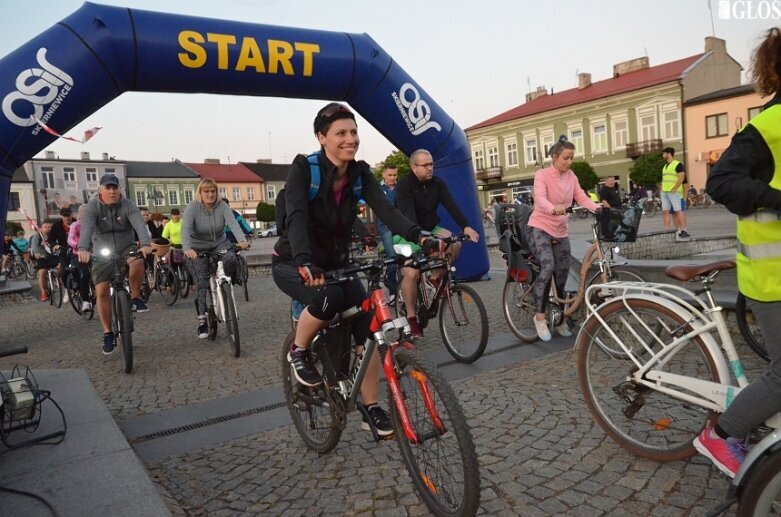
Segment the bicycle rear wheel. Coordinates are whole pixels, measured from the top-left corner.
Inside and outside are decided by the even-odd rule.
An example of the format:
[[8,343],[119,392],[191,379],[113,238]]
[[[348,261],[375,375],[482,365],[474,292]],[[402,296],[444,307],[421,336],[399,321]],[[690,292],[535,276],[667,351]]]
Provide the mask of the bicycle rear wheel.
[[115,302],[113,319],[114,321],[114,331],[121,349],[121,360],[124,373],[130,373],[133,368],[133,356],[132,333],[133,326],[129,292],[124,289],[116,290],[115,297]]
[[24,269],[25,271],[26,276],[28,280],[32,280],[35,279],[37,272],[33,263],[31,262],[26,262]]
[[656,202],[652,201],[647,201],[643,204],[644,216],[652,219],[656,215],[658,208]]
[[223,298],[225,313],[225,321],[231,347],[234,357],[240,357],[240,340],[237,313],[230,286],[227,282],[223,282],[220,286],[222,298]]
[[338,425],[334,407],[328,400],[323,383],[316,387],[309,387],[299,384],[292,372],[292,367],[288,360],[288,352],[293,341],[295,333],[291,332],[284,341],[280,356],[284,395],[291,418],[297,431],[307,446],[319,453],[326,453],[335,448],[339,441],[343,430]]
[[[581,390],[588,408],[597,422],[617,444],[636,455],[659,461],[670,461],[688,458],[695,453],[692,442],[710,420],[715,421],[715,413],[689,402],[683,401],[627,379],[638,368],[596,318],[589,318],[583,325],[576,344],[578,372]],[[629,299],[629,310],[621,300],[608,302],[598,312],[621,342],[643,361],[647,361],[649,357],[644,344],[656,352],[669,345],[678,337],[692,330],[689,324],[667,307],[653,301]],[[697,336],[681,345],[653,370],[716,382],[720,380],[711,356],[701,337]],[[647,331],[630,312],[635,312],[651,331]],[[694,395],[679,386],[668,387]]]
[[534,284],[528,281],[524,282],[517,282],[509,278],[505,283],[502,296],[504,317],[510,329],[514,335],[523,341],[529,343],[537,341],[538,337],[533,319],[536,312],[532,290]]
[[[457,398],[450,386],[432,364],[416,351],[400,347],[393,352],[398,374],[401,400],[396,400],[389,385],[389,406],[396,439],[405,465],[415,488],[423,502],[436,515],[474,515],[478,508],[480,497],[480,477],[474,442]],[[416,444],[408,439],[396,403],[403,404],[408,413],[410,428],[417,438]]]
[[440,303],[439,322],[440,333],[446,348],[454,358],[463,363],[472,363],[482,355],[486,347],[488,339],[488,317],[483,301],[472,287],[462,284],[450,285],[450,294],[449,299],[443,298]]
[[746,343],[759,357],[769,363],[770,359],[761,330],[751,310],[747,307],[746,298],[742,293],[739,293],[736,301],[735,310],[735,315],[740,332]]
[[157,278],[155,284],[155,288],[160,295],[163,301],[167,306],[171,306],[177,301],[179,293],[179,285],[177,276],[168,265],[160,265],[157,271]]

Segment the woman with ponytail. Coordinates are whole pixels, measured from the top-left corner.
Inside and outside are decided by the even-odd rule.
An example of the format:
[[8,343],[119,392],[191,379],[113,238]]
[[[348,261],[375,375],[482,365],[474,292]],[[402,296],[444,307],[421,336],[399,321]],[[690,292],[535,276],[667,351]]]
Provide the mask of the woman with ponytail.
[[752,56],[750,73],[760,93],[770,98],[762,111],[734,136],[730,145],[712,171],[706,185],[707,194],[738,216],[737,228],[738,250],[736,256],[738,288],[746,297],[748,304],[760,325],[771,360],[768,371],[741,391],[713,427],[708,426],[694,442],[696,449],[714,462],[718,468],[733,478],[745,456],[744,440],[750,431],[781,410],[781,317],[781,236],[781,28],[777,27],[767,31]]

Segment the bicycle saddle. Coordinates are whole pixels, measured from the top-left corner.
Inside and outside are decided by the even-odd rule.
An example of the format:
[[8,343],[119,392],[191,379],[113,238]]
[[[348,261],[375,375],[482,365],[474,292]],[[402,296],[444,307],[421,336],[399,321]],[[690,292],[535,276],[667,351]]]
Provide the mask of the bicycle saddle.
[[665,269],[665,275],[674,279],[682,281],[688,281],[696,277],[709,275],[712,272],[732,269],[736,267],[736,263],[731,260],[724,260],[703,265],[686,265],[670,266]]

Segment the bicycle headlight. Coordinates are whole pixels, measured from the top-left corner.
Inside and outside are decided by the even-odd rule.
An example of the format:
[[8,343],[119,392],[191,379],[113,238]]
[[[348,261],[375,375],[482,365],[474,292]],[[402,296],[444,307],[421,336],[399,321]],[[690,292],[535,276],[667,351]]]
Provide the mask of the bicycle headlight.
[[613,248],[613,252],[616,254],[620,254],[621,249],[620,248],[619,246],[614,246]]
[[411,245],[407,244],[394,244],[393,249],[396,254],[407,258],[411,257],[413,252]]
[[111,253],[109,249],[107,248],[102,248],[100,251],[100,255],[106,257],[108,257]]

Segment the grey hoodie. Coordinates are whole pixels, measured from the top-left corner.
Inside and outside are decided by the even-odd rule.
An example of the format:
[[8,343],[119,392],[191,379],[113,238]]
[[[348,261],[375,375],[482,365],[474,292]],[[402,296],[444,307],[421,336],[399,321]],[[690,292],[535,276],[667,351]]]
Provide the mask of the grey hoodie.
[[199,201],[194,199],[186,208],[183,215],[181,232],[182,244],[184,250],[192,249],[196,251],[210,251],[228,248],[230,243],[224,231],[226,223],[239,242],[246,242],[245,237],[229,206],[220,199],[210,211]]
[[133,230],[138,234],[142,246],[150,246],[150,240],[146,225],[137,206],[132,203],[123,196],[116,205],[108,205],[101,202],[97,196],[88,203],[81,218],[81,230],[78,250],[93,250],[98,254],[102,248],[107,248],[112,251],[122,251],[136,242]]

